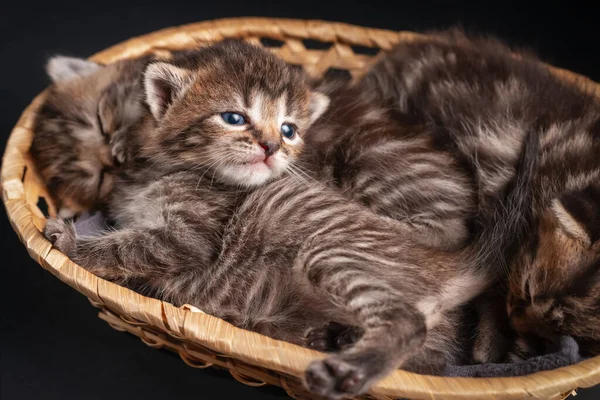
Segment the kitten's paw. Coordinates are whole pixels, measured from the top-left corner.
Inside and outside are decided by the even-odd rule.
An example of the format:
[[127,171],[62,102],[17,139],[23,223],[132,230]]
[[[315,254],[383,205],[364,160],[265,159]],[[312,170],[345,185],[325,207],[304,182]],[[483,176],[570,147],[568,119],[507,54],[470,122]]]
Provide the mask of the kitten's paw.
[[124,131],[120,131],[113,134],[110,141],[111,151],[111,155],[116,166],[121,165],[125,163],[128,158],[127,144],[126,135]]
[[359,339],[362,334],[361,330],[359,328],[346,326],[333,321],[331,321],[322,326],[309,330],[304,338],[306,347],[316,350],[326,352],[333,352],[342,350],[351,346]]
[[474,344],[473,345],[472,361],[479,364],[494,363],[501,363],[506,359],[510,346],[510,339],[501,332],[490,326],[484,326],[480,324],[480,328]]
[[502,361],[506,354],[506,352],[498,342],[492,342],[480,336],[476,340],[473,347],[472,361],[477,364],[498,363]]
[[371,380],[367,373],[361,366],[354,363],[350,363],[337,356],[334,356],[329,358],[312,362],[307,369],[305,373],[305,385],[311,392],[332,399],[337,399],[354,396],[362,393],[367,390]]
[[53,245],[56,248],[65,254],[70,257],[75,253],[77,245],[75,230],[72,223],[68,223],[61,219],[49,219],[44,230],[44,235]]

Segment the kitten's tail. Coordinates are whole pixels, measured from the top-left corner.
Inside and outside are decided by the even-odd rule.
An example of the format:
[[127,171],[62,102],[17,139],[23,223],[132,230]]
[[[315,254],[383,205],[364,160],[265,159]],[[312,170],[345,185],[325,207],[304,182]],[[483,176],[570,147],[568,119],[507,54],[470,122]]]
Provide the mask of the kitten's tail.
[[533,182],[539,163],[540,144],[538,131],[530,131],[523,142],[520,158],[515,169],[514,177],[496,203],[495,209],[490,218],[485,221],[471,248],[474,252],[474,262],[476,271],[494,281],[506,276],[511,262],[529,232],[535,229],[533,206],[536,200],[535,186]]

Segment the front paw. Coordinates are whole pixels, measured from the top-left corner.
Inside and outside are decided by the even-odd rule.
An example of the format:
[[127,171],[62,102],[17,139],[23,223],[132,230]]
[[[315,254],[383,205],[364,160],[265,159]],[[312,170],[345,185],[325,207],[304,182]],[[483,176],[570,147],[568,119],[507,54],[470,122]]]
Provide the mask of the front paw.
[[500,363],[506,359],[510,345],[510,339],[502,333],[490,327],[486,327],[481,325],[473,347],[472,361],[477,364],[496,363]]
[[121,130],[114,133],[110,141],[111,154],[115,165],[117,166],[122,165],[129,159],[128,153],[127,138],[125,130]]
[[56,248],[71,258],[75,254],[77,246],[76,234],[72,223],[59,219],[49,219],[44,230],[44,235],[53,245]]
[[331,321],[322,326],[309,330],[304,338],[305,346],[312,349],[324,352],[336,352],[347,348],[351,346],[359,339],[362,334],[360,328],[346,326],[333,321]]
[[339,399],[345,397],[350,397],[361,394],[369,388],[372,379],[369,375],[364,365],[347,361],[337,355],[326,359],[312,362],[307,369],[305,375],[305,384],[309,391],[315,394],[331,399]]

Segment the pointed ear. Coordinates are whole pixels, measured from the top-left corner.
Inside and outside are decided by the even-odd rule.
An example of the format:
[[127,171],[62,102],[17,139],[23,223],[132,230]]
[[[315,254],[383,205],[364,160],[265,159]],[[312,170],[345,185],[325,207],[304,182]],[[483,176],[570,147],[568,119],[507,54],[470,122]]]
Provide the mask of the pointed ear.
[[146,97],[146,101],[155,119],[159,120],[165,113],[171,104],[185,93],[192,81],[192,72],[186,69],[180,68],[165,62],[156,62],[148,65],[144,74],[144,84]]
[[566,193],[555,199],[552,204],[552,209],[562,229],[569,235],[580,240],[589,245],[600,239],[600,187],[590,186],[582,190]]
[[309,102],[309,123],[311,124],[319,118],[327,109],[330,103],[329,97],[324,94],[317,92],[311,92]]
[[92,74],[101,68],[102,68],[102,65],[94,62],[79,58],[62,56],[55,56],[50,59],[46,65],[46,71],[54,83],[55,82],[63,81],[80,77],[84,77]]

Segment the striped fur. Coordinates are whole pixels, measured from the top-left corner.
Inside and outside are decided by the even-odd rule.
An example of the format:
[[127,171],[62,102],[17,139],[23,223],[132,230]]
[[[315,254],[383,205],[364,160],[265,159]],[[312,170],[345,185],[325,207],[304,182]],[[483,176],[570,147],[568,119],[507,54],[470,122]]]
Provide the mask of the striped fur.
[[[178,305],[188,302],[237,325],[295,343],[306,344],[305,333],[334,321],[362,329],[358,341],[338,354],[312,364],[307,372],[306,383],[313,392],[333,397],[364,392],[373,382],[399,366],[422,372],[439,373],[456,352],[452,347],[456,332],[457,308],[482,290],[488,281],[471,268],[472,251],[451,252],[430,249],[414,239],[405,222],[376,214],[324,184],[307,181],[295,167],[310,125],[323,110],[323,97],[310,89],[304,77],[267,52],[233,40],[199,50],[195,56],[169,63],[151,64],[146,71],[146,94],[152,115],[141,119],[127,139],[133,155],[122,172],[111,201],[110,214],[117,228],[98,237],[77,237],[71,225],[60,220],[49,220],[45,233],[60,250],[97,275],[134,287]],[[248,173],[247,153],[258,151],[260,140],[274,140],[282,115],[271,111],[283,109],[297,127],[301,139],[287,144],[282,137],[276,155],[285,156],[279,166],[265,162],[260,178]],[[241,112],[252,121],[242,127],[227,127],[217,118],[225,111]],[[323,370],[334,373],[334,380],[323,380]],[[226,172],[235,167],[236,174]]]
[[[332,98],[332,111],[308,131],[311,117],[299,117],[303,142],[308,149],[301,169],[308,168],[328,185],[287,178],[267,183],[292,167],[302,148],[291,146],[284,168],[258,180],[241,180],[218,165],[207,164],[207,155],[229,145],[214,123],[202,118],[218,110],[207,108],[226,100],[244,99],[245,112],[255,120],[280,103],[278,96],[230,94],[266,82],[283,82],[271,73],[282,65],[273,61],[268,71],[251,70],[252,77],[268,74],[266,78],[228,86],[227,91],[211,85],[211,73],[227,64],[201,62],[196,74],[206,79],[201,86],[186,81],[166,110],[139,124],[145,134],[135,147],[139,152],[133,181],[122,180],[127,189],[117,193],[113,215],[121,228],[96,239],[76,237],[69,225],[51,221],[46,234],[70,256],[99,275],[120,281],[142,281],[149,292],[176,303],[189,302],[238,325],[296,343],[307,344],[298,332],[319,329],[331,320],[360,328],[361,336],[338,354],[310,365],[305,381],[312,391],[335,398],[365,391],[371,383],[397,366],[437,373],[449,356],[457,318],[456,309],[483,290],[492,278],[510,279],[511,297],[522,298],[525,278],[541,293],[550,293],[555,305],[544,306],[544,317],[520,326],[511,309],[514,327],[545,327],[534,334],[572,333],[589,349],[597,345],[594,319],[598,251],[596,235],[597,103],[592,97],[558,81],[528,58],[519,61],[509,57],[506,49],[495,42],[470,40],[452,33],[443,40],[397,46],[356,88],[320,88]],[[301,113],[311,109],[308,88],[291,98]],[[251,142],[274,132],[265,127],[246,130]],[[550,264],[560,266],[552,281],[538,278],[548,274]],[[582,284],[566,285],[575,269]],[[257,98],[268,99],[270,106],[254,107]],[[563,97],[566,102],[548,104],[546,98]],[[545,258],[554,249],[563,257]],[[592,322],[584,325],[566,322],[581,320]],[[175,66],[189,69],[194,61]],[[461,252],[469,234],[474,238]],[[206,244],[190,249],[189,242]],[[548,330],[547,316],[554,318]]]
[[62,217],[69,217],[82,211],[105,206],[112,189],[118,168],[126,156],[124,138],[131,127],[145,112],[141,99],[142,90],[140,78],[146,63],[150,61],[149,57],[128,61],[123,61],[105,66],[75,58],[57,56],[48,61],[47,70],[53,81],[39,110],[34,125],[34,134],[30,153],[38,169],[58,207]]
[[[455,326],[446,324],[457,308],[485,286],[486,280],[471,272],[468,255],[433,251],[412,241],[403,225],[389,219],[378,217],[320,184],[306,185],[293,178],[281,178],[247,194],[231,192],[203,177],[196,190],[199,176],[189,171],[166,175],[131,200],[135,207],[127,207],[133,220],[120,229],[95,238],[76,238],[72,227],[59,220],[49,222],[45,234],[75,261],[96,274],[120,283],[143,282],[149,293],[178,305],[189,303],[239,326],[298,344],[304,344],[304,332],[333,320],[362,328],[363,334],[353,346],[327,359],[313,363],[307,373],[307,384],[314,392],[334,397],[364,391],[376,380],[401,365],[420,372],[441,373],[445,364]],[[322,367],[341,371],[337,378],[347,385],[342,392],[319,379]],[[131,212],[145,213],[137,219]],[[429,264],[423,268],[425,258]]]
[[381,101],[377,83],[372,81],[370,76],[354,86],[325,81],[319,88],[331,97],[331,107],[306,136],[305,168],[313,171],[319,180],[342,192],[348,199],[364,206],[377,214],[398,220],[421,242],[438,248],[457,249],[465,244],[470,232],[469,222],[475,211],[474,192],[468,175],[461,166],[460,160],[449,151],[438,145],[426,127],[399,112],[397,108]]
[[[522,335],[554,339],[557,334],[575,335],[584,350],[591,354],[599,352],[600,330],[600,268],[600,243],[598,235],[600,160],[600,102],[595,95],[554,76],[531,55],[523,53],[516,58],[507,46],[494,39],[471,38],[458,31],[443,32],[435,39],[399,45],[377,65],[366,79],[379,86],[379,95],[386,103],[428,130],[436,142],[442,144],[462,160],[471,178],[476,196],[476,210],[473,234],[482,243],[489,243],[487,256],[478,268],[500,279],[508,290],[498,301],[506,301],[512,326]],[[500,352],[492,351],[496,356],[481,356],[479,361],[496,361]]]

